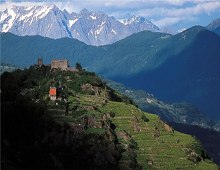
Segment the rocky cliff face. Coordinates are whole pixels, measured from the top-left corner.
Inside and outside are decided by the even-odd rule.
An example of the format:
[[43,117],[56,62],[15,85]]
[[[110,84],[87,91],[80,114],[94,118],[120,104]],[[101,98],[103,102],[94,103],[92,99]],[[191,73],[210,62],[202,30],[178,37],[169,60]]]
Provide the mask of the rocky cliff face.
[[96,46],[101,45],[110,44],[122,39],[134,33],[139,32],[144,30],[159,31],[159,28],[149,21],[143,17],[133,16],[121,23],[113,17],[111,17],[102,12],[89,12],[88,10],[84,9],[78,13],[68,13],[66,10],[62,11],[54,5],[45,5],[43,6],[32,6],[34,7],[14,6],[9,8],[2,12],[0,12],[0,28],[1,32],[9,32],[13,33],[17,35],[39,35],[55,39],[64,37],[75,38],[87,44]]
[[48,6],[35,6],[31,7],[15,6],[6,10],[0,14],[1,19],[0,24],[1,22],[0,28],[1,32],[11,32],[17,35],[22,35],[20,36],[29,35],[39,35],[47,37],[54,38],[71,37],[71,34],[66,24],[67,20],[65,16],[56,6],[52,5]]

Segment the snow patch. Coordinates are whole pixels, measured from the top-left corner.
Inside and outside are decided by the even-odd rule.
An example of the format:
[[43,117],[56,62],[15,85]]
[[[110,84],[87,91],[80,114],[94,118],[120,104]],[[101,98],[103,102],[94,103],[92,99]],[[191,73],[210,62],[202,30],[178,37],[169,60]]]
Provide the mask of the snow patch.
[[24,10],[28,11],[32,9],[33,7],[31,5],[30,7],[26,7]]
[[117,32],[113,29],[110,31],[113,32],[116,36]]
[[135,22],[138,22],[140,19],[140,17],[134,15],[128,19],[126,19],[122,21],[124,25],[129,25]]
[[[106,22],[107,21],[102,21],[101,25],[98,25],[98,27],[99,29],[95,31],[95,35],[101,34],[100,33],[104,27],[103,26]],[[96,35],[95,38],[97,38]]]
[[6,13],[3,13],[0,18],[0,23],[1,23],[10,15],[4,14]]
[[104,22],[103,20],[100,26],[103,26],[105,24],[105,20]]
[[38,11],[35,15],[35,17],[39,17],[39,19],[41,19],[47,15],[50,11],[52,8],[51,7],[43,6],[41,10]]
[[99,25],[98,26],[98,27],[102,27],[105,23],[107,21],[101,21],[103,22]]
[[96,31],[95,30],[96,35],[100,34],[101,30],[102,32],[103,26],[101,26],[101,28]]
[[124,20],[126,19],[118,19],[118,21],[123,24],[124,24]]
[[8,21],[8,23],[3,25],[2,32],[8,32],[8,31],[13,25],[13,23],[16,17],[16,13],[11,9],[8,9],[8,13],[11,17]]
[[33,17],[32,16],[31,23],[30,21],[29,26],[31,25],[33,21]]
[[33,12],[31,12],[26,15],[21,16],[19,20],[20,21],[24,20],[24,19],[32,16],[33,14]]
[[71,26],[76,23],[78,19],[74,19],[76,20],[69,20],[69,27],[73,27]]
[[95,16],[89,16],[94,20],[98,18]]
[[148,98],[146,99],[148,103],[153,103],[153,100]]

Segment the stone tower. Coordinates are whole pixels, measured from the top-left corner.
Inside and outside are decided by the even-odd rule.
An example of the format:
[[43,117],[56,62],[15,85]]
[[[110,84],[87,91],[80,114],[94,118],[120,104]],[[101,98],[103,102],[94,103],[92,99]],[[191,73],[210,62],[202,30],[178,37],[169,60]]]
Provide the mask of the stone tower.
[[38,59],[38,65],[40,68],[43,64],[43,60],[40,56]]

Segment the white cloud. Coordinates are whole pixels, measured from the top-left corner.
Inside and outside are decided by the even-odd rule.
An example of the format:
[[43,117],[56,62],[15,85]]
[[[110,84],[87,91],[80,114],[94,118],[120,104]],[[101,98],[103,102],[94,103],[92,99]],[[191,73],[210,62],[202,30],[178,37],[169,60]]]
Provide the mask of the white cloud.
[[218,2],[207,2],[195,5],[195,6],[185,8],[177,9],[167,9],[167,14],[165,15],[172,16],[181,16],[185,15],[189,16],[196,15],[203,13],[208,13],[212,12],[216,10],[219,10],[220,12],[220,1]]
[[[197,16],[201,15],[202,14],[209,14],[215,11],[219,11],[220,13],[220,1],[200,1],[198,0],[193,2],[196,4],[190,6],[182,7],[178,7],[167,8],[163,7],[148,9],[142,9],[138,11],[137,12],[138,15],[149,17],[149,18],[157,16],[158,19],[154,19],[153,22],[160,27],[171,26],[176,24],[182,21],[195,21]],[[180,1],[175,1],[178,2]]]
[[143,9],[137,11],[137,14],[147,16],[152,16],[156,15],[174,17],[189,16],[198,15],[202,13],[209,13],[217,10],[220,11],[220,1],[216,2],[205,2],[197,4],[193,6],[188,7],[176,8],[175,7],[169,8],[159,7]]
[[1,8],[7,5],[12,4],[18,4],[22,5],[29,4],[38,4],[53,3],[57,5],[59,7],[63,9],[65,8],[69,8],[69,11],[73,11],[77,12],[81,9],[84,8],[100,10],[105,9],[120,10],[121,12],[131,10],[139,11],[140,10],[151,10],[156,9],[158,8],[163,9],[163,8],[168,10],[171,8],[178,12],[178,8],[180,11],[185,9],[184,5],[190,3],[192,7],[189,7],[198,10],[194,8],[203,8],[205,11],[210,10],[215,8],[216,10],[219,6],[220,2],[219,0],[124,0],[119,2],[118,0],[62,0],[64,1],[58,0],[44,0],[39,1],[35,0],[25,0],[18,2],[10,0],[6,0],[5,3],[1,3]]
[[20,3],[16,2],[8,2],[8,1],[0,5],[0,11],[2,11],[6,9],[7,8],[9,8],[13,6],[13,5],[22,6],[28,6],[26,7],[30,6],[39,5],[44,5],[47,3],[43,2],[34,3],[32,2],[18,2]]
[[182,19],[181,18],[173,17],[174,18],[170,17],[165,17],[167,18],[163,18],[158,20],[153,21],[155,24],[161,28],[165,27],[166,26],[170,26],[175,24],[181,21]]

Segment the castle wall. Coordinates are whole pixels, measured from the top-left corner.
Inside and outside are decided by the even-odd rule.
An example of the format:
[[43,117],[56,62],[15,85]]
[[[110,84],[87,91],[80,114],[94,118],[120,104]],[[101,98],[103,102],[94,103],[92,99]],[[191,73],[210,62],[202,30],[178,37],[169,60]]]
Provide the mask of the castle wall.
[[51,69],[56,69],[67,70],[68,66],[68,60],[52,60],[51,63]]

